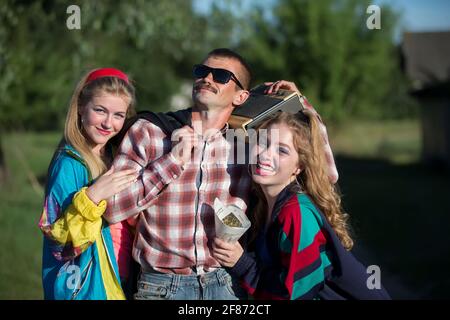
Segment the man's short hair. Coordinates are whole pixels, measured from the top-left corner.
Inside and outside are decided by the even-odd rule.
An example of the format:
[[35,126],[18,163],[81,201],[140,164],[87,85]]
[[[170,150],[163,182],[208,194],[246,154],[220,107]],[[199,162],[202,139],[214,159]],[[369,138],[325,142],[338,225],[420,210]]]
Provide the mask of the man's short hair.
[[207,57],[211,57],[211,56],[227,58],[234,59],[238,61],[241,65],[241,70],[240,74],[242,78],[238,80],[241,82],[245,89],[249,89],[251,81],[251,76],[252,76],[250,67],[249,65],[242,56],[228,48],[218,48],[213,50],[208,53]]

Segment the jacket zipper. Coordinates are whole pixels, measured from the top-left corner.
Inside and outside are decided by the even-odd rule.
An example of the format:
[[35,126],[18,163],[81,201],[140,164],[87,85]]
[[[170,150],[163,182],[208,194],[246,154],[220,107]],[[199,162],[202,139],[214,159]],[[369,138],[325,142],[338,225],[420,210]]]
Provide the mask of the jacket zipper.
[[[117,275],[112,262],[109,251],[107,246],[103,235],[103,231],[104,229],[102,227],[101,234],[102,242],[105,249],[108,260],[116,278],[116,280],[120,279],[121,278]],[[120,285],[120,280],[119,283]]]
[[74,300],[78,295],[81,290],[84,286],[90,273],[91,268],[93,263],[93,260],[92,257],[88,264],[83,271],[82,274],[86,272],[86,276],[83,279],[82,283],[81,283],[79,288],[74,291],[72,295],[71,300]]

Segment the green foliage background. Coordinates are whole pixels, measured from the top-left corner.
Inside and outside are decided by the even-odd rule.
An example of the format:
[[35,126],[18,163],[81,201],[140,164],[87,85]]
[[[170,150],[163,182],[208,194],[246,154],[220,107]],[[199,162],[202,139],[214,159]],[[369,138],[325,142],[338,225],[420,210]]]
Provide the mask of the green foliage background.
[[[345,117],[380,118],[406,117],[416,114],[412,102],[408,99],[404,80],[400,70],[398,47],[393,42],[393,31],[398,17],[387,7],[382,7],[382,30],[369,30],[366,26],[368,0],[278,0],[269,14],[263,5],[256,1],[251,9],[244,9],[237,0],[215,1],[208,15],[201,15],[193,10],[191,0],[84,1],[51,0],[31,1],[3,0],[0,9],[0,124],[2,129],[52,130],[61,129],[68,102],[79,78],[92,67],[113,66],[126,70],[136,82],[139,109],[167,110],[171,96],[179,91],[181,82],[190,79],[191,65],[201,60],[208,51],[215,47],[232,47],[248,59],[254,70],[254,84],[269,80],[284,79],[295,81],[327,120],[338,121]],[[73,3],[81,8],[81,30],[69,30],[65,24],[70,15],[65,11]]]

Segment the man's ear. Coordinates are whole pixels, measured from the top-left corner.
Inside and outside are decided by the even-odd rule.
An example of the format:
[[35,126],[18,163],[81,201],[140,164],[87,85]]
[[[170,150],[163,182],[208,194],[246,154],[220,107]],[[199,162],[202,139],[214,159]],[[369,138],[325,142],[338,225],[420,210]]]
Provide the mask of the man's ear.
[[247,90],[241,90],[237,91],[234,97],[233,101],[233,105],[235,106],[239,106],[243,104],[247,99],[250,95],[249,91]]

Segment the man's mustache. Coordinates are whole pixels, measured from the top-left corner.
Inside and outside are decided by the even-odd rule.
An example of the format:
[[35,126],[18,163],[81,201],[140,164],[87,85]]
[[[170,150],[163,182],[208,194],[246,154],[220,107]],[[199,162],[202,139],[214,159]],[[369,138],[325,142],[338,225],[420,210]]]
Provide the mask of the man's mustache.
[[210,85],[206,83],[202,82],[200,83],[199,83],[194,86],[194,90],[198,90],[205,89],[210,91],[214,93],[217,93],[217,89],[216,89]]

